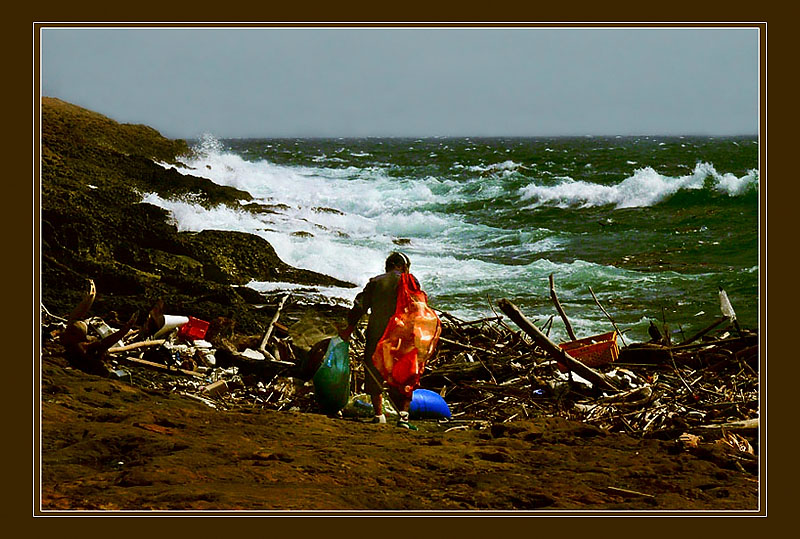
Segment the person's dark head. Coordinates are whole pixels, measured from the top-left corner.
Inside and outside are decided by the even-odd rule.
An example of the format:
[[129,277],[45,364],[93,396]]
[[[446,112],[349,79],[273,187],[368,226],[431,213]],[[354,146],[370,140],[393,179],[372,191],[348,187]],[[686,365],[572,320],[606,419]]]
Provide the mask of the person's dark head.
[[403,253],[399,252],[392,252],[387,258],[385,264],[386,271],[398,270],[404,272],[409,272],[410,262],[408,256]]

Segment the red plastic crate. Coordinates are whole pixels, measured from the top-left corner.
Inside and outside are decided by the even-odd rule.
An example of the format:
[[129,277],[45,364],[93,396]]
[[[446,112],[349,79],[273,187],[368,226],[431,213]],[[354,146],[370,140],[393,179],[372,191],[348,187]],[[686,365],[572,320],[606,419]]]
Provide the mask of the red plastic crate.
[[[617,334],[616,330],[608,333],[593,336],[578,340],[560,344],[560,348],[568,353],[569,355],[578,360],[588,367],[595,367],[604,365],[615,361],[619,356],[619,349],[616,340]],[[565,372],[569,369],[564,365],[558,362],[558,367],[561,372]]]
[[189,316],[189,321],[181,327],[178,332],[178,337],[188,340],[199,340],[204,339],[209,326],[209,322]]

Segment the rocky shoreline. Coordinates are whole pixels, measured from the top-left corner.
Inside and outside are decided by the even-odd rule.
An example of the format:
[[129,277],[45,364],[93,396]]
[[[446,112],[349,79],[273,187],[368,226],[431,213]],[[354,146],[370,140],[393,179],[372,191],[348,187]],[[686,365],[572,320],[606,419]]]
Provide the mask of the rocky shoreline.
[[[136,311],[141,326],[158,300],[164,301],[164,313],[196,317],[225,330],[217,371],[236,359],[240,385],[253,388],[259,404],[225,395],[229,407],[210,407],[209,381],[182,370],[137,362],[128,379],[94,376],[73,368],[65,358],[63,346],[45,329],[38,373],[40,433],[38,513],[72,511],[297,511],[508,511],[606,511],[717,510],[753,513],[761,508],[758,458],[720,442],[711,435],[675,438],[687,425],[675,425],[662,436],[637,436],[635,432],[616,432],[548,411],[566,404],[561,393],[548,400],[536,400],[554,361],[533,362],[531,346],[509,328],[447,318],[448,337],[433,374],[448,386],[450,402],[471,413],[453,421],[419,420],[419,433],[371,423],[358,417],[335,418],[294,406],[266,407],[282,392],[311,403],[309,377],[251,376],[235,348],[257,348],[276,314],[298,353],[295,374],[302,374],[312,344],[336,333],[336,324],[343,322],[347,307],[304,300],[297,295],[262,294],[244,285],[252,280],[289,283],[306,288],[357,285],[284,264],[264,238],[245,233],[214,230],[179,232],[165,210],[141,201],[149,191],[165,199],[186,196],[207,207],[223,204],[258,213],[275,209],[251,202],[251,194],[171,169],[191,152],[185,141],[168,140],[149,127],[123,124],[55,98],[42,99],[41,182],[41,304],[43,313],[65,318],[85,295],[90,278],[98,290],[90,315],[109,320],[126,320]],[[204,399],[192,399],[189,388],[202,383]],[[484,353],[484,360],[465,363],[469,350]],[[468,420],[485,404],[487,421]],[[689,398],[676,382],[675,398]],[[750,347],[742,362],[757,353]],[[456,342],[460,335],[473,344]]]
[[[124,317],[137,310],[143,318],[158,299],[164,299],[166,311],[207,320],[222,317],[235,320],[237,331],[247,335],[262,332],[273,313],[261,307],[270,299],[244,285],[253,280],[315,286],[353,287],[357,285],[283,263],[267,240],[251,234],[229,231],[179,232],[165,210],[141,201],[143,193],[154,193],[163,198],[188,196],[208,208],[221,204],[263,212],[256,204],[242,206],[239,202],[253,200],[248,192],[216,184],[204,178],[181,174],[168,164],[178,165],[191,151],[185,141],[167,139],[148,126],[121,124],[99,114],[54,98],[42,98],[41,262],[42,304],[52,313],[63,317],[82,299],[88,278],[95,281],[99,292],[92,313],[101,317],[113,311]],[[320,305],[322,315],[340,316],[342,309]],[[289,303],[284,310],[288,317],[299,316],[299,307]]]

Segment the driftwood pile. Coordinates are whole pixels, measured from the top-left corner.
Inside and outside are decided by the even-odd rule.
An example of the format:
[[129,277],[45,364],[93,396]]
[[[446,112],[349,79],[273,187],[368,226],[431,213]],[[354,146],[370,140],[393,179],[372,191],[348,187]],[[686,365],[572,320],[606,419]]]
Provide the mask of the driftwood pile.
[[[591,369],[559,348],[547,335],[552,318],[540,330],[510,300],[497,301],[500,312],[486,318],[468,321],[438,310],[443,327],[436,355],[429,361],[420,386],[441,394],[451,410],[453,424],[485,426],[489,424],[543,416],[557,416],[589,423],[605,430],[643,436],[664,434],[669,436],[708,429],[757,429],[759,413],[758,339],[755,333],[740,329],[733,318],[723,316],[701,332],[677,344],[660,339],[623,346],[616,361]],[[174,341],[174,334],[154,344],[111,348],[110,359],[120,378],[152,391],[177,393],[222,410],[266,409],[316,412],[310,367],[294,353],[287,330],[277,322],[286,297],[282,298],[263,338],[255,338],[245,354],[229,345],[215,348]],[[359,360],[363,352],[363,333],[357,330],[351,338],[351,395],[360,395],[365,373]],[[559,314],[566,320],[551,283],[551,292]],[[156,350],[165,358],[158,362]]]
[[[499,422],[544,415],[564,417],[589,423],[608,430],[642,436],[661,430],[687,430],[707,428],[755,428],[759,410],[757,335],[747,332],[734,336],[724,328],[714,335],[709,331],[695,341],[670,346],[652,343],[632,344],[621,349],[618,360],[595,370],[583,366],[584,372],[573,369],[565,373],[558,368],[558,360],[564,361],[563,354],[546,342],[543,334],[532,336],[511,326],[500,316],[474,321],[460,320],[447,313],[441,313],[444,327],[439,353],[422,379],[422,386],[439,392],[449,404],[454,418],[473,418]],[[513,319],[520,315],[515,306],[502,299],[498,305]],[[519,327],[525,326],[525,319],[514,320]]]

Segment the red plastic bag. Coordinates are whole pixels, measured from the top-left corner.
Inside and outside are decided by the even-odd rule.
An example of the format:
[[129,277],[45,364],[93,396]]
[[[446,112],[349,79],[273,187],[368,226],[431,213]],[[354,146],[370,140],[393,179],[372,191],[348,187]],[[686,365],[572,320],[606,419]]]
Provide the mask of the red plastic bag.
[[412,395],[414,389],[419,386],[419,381],[427,360],[433,355],[441,332],[441,323],[437,315],[427,304],[427,295],[420,289],[416,280],[409,273],[402,273],[398,285],[397,306],[372,357],[373,363],[386,382],[408,396]]

